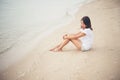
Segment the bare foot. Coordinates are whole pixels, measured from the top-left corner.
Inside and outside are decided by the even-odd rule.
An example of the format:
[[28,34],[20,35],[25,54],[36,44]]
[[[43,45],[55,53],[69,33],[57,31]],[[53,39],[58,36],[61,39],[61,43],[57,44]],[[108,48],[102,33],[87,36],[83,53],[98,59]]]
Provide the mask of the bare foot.
[[54,47],[56,48],[50,49],[50,51],[54,51],[58,48]]
[[49,50],[49,51],[53,51],[59,47],[61,45],[57,45],[57,46]]
[[55,48],[51,49],[48,51],[53,51],[54,49]]
[[63,50],[61,49],[57,48],[51,51],[55,52],[59,52]]

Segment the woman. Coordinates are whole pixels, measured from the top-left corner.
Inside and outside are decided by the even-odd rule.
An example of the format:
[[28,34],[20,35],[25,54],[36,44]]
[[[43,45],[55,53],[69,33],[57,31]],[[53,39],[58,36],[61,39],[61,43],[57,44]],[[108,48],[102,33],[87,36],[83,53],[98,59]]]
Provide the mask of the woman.
[[78,50],[85,51],[91,49],[93,42],[93,30],[91,26],[91,22],[89,17],[88,16],[84,16],[81,20],[81,27],[80,32],[79,32],[75,34],[65,34],[63,37],[63,41],[58,45],[49,51],[55,51],[53,52],[61,51],[63,50],[61,49],[71,41],[77,48]]

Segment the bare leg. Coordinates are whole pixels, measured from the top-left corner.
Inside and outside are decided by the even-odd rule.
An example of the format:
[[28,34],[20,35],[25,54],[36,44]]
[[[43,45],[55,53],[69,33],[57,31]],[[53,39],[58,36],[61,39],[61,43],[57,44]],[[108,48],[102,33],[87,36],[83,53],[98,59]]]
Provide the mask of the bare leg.
[[60,45],[60,44],[55,47],[49,50],[52,51],[59,47]]
[[61,44],[58,45],[54,48],[50,50],[52,51],[56,51],[54,52],[58,51],[62,51],[62,48],[66,45],[67,45],[70,40],[75,46],[76,46],[78,50],[81,50],[81,41],[78,39],[64,39]]
[[[81,41],[79,39],[65,39],[72,42],[77,47],[78,50],[81,50]],[[59,50],[62,50],[62,48],[68,43],[64,43],[62,44],[57,48],[59,52]],[[57,50],[56,51],[57,51]]]
[[66,45],[67,45],[70,40],[68,39],[64,39],[63,41],[58,48],[58,52],[59,50],[63,50],[61,49]]
[[76,46],[78,50],[81,50],[81,41],[78,39],[71,39],[71,42]]
[[54,48],[49,51],[62,51],[62,48],[71,40],[67,39],[65,39],[61,42],[62,43],[58,45]]

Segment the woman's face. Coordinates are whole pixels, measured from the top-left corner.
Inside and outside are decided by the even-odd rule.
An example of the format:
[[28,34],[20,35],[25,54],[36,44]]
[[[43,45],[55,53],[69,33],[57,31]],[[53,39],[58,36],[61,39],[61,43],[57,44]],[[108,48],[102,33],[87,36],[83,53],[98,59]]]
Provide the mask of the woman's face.
[[81,28],[85,29],[86,27],[86,26],[82,20],[81,22]]

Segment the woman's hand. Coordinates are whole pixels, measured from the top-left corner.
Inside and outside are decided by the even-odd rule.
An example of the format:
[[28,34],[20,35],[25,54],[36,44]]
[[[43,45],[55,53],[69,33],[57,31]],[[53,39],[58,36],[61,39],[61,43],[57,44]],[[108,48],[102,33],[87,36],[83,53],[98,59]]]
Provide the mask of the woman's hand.
[[66,33],[63,37],[63,39],[65,39],[67,35]]
[[69,39],[69,34],[65,34],[63,37],[63,39]]

